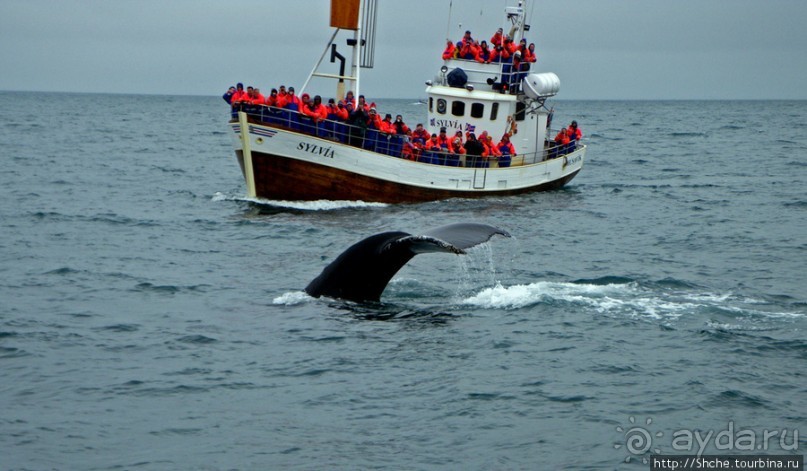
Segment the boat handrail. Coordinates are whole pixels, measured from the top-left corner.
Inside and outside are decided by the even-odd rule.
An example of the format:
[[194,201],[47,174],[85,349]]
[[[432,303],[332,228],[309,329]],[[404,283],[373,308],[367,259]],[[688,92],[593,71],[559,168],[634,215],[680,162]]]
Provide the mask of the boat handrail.
[[452,153],[445,151],[436,151],[414,148],[406,135],[384,133],[375,129],[352,125],[345,122],[327,119],[318,121],[295,110],[264,105],[242,104],[234,105],[232,123],[238,123],[237,115],[238,111],[245,111],[249,122],[362,148],[369,151],[428,164],[450,166],[511,167],[530,165],[562,157],[583,146],[574,142],[566,146],[557,146],[551,141],[546,141],[543,151],[517,154],[512,156],[492,156],[472,161],[463,154]]

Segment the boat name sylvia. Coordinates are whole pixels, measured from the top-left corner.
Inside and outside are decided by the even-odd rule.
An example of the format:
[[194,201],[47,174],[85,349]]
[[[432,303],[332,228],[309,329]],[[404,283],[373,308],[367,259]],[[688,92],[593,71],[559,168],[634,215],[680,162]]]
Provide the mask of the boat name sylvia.
[[582,159],[582,155],[578,155],[570,158],[568,157],[564,157],[564,162],[563,166],[564,168],[569,165],[573,165],[579,163]]
[[302,142],[300,142],[297,147],[297,149],[302,151],[316,155],[321,156],[328,158],[334,158],[335,152],[332,147],[325,147],[313,144]]
[[430,125],[434,128],[443,127],[462,130],[464,126],[458,120],[436,119],[430,119]]

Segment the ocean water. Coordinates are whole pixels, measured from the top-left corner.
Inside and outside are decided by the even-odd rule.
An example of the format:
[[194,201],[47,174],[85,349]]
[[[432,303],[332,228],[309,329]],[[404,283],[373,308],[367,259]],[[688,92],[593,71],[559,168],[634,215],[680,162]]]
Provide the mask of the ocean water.
[[[0,248],[0,470],[233,469],[646,469],[649,453],[695,454],[699,451],[747,455],[749,433],[756,453],[804,455],[807,443],[807,101],[556,101],[555,124],[577,119],[589,146],[587,166],[561,191],[483,200],[454,200],[403,206],[337,202],[261,205],[245,200],[243,181],[226,132],[227,108],[220,98],[106,95],[0,93],[0,215],[3,227]],[[390,230],[419,231],[462,220],[489,223],[509,231],[513,238],[495,238],[464,257],[432,253],[415,257],[392,281],[378,306],[309,298],[300,290],[346,247],[370,234]],[[403,114],[410,125],[422,120],[426,111],[412,100],[377,100],[382,111]],[[673,440],[687,432],[709,438],[703,448]]]

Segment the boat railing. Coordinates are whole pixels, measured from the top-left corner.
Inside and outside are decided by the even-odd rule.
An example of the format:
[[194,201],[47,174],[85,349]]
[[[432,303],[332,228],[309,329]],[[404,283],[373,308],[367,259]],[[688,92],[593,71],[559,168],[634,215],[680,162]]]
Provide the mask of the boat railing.
[[261,124],[361,148],[369,151],[428,164],[459,167],[505,167],[529,165],[561,157],[575,150],[575,148],[556,146],[551,141],[547,142],[543,151],[523,154],[482,157],[476,157],[444,151],[427,150],[416,142],[412,142],[407,135],[385,133],[375,129],[358,126],[335,120],[318,120],[292,109],[242,103],[233,107],[233,123],[237,120],[237,111],[245,111],[250,122]]

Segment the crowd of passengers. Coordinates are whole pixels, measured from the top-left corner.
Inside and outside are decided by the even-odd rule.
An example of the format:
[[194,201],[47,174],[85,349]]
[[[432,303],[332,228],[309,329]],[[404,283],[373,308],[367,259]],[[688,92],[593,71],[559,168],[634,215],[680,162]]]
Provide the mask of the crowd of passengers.
[[480,42],[473,38],[471,31],[466,31],[462,39],[455,44],[452,40],[447,40],[446,48],[442,55],[443,60],[456,59],[474,60],[481,63],[512,63],[517,65],[524,64],[529,68],[529,64],[537,61],[534,42],[527,45],[527,40],[522,38],[517,45],[510,36],[503,33],[503,29],[499,28],[490,40],[490,44],[484,40]]
[[[241,82],[223,94],[223,99],[235,109],[244,104],[267,106],[286,109],[297,112],[312,119],[316,123],[327,120],[351,125],[351,129],[373,129],[383,134],[404,136],[399,156],[414,161],[434,161],[424,153],[440,153],[458,157],[455,161],[458,166],[462,160],[466,166],[489,167],[491,159],[497,161],[499,167],[508,167],[517,152],[510,138],[518,129],[509,117],[509,128],[497,143],[487,131],[482,131],[478,139],[475,133],[458,131],[453,136],[449,136],[445,127],[441,127],[439,134],[429,132],[419,122],[413,130],[406,125],[399,113],[393,122],[392,114],[386,114],[382,120],[374,103],[367,103],[365,96],[361,95],[356,99],[352,91],[348,91],[344,99],[338,102],[331,97],[326,106],[319,95],[312,97],[305,93],[298,98],[293,87],[286,88],[282,85],[277,89],[272,89],[269,97],[264,97],[258,89],[250,86],[245,89]],[[574,149],[574,145],[582,138],[582,133],[575,120],[568,128],[562,128],[555,138],[549,157],[556,157]],[[361,147],[361,142],[354,142],[352,132],[350,144]]]
[[466,31],[462,39],[455,44],[449,39],[446,43],[446,47],[442,54],[442,60],[460,59],[482,63],[502,63],[503,81],[507,87],[517,92],[521,80],[528,74],[531,64],[537,61],[534,42],[527,45],[527,40],[523,38],[517,43],[508,35],[500,27],[490,39],[490,43],[484,40],[478,41],[473,38],[471,31]]

